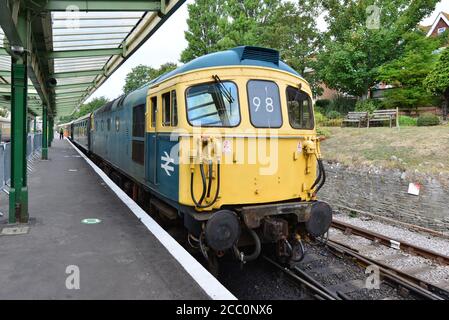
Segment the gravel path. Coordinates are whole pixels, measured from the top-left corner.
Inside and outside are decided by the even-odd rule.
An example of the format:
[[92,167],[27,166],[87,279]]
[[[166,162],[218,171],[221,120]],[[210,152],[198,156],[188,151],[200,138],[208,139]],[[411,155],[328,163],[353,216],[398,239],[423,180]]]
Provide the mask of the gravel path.
[[381,234],[392,238],[393,239],[409,243],[423,248],[428,249],[443,255],[449,256],[449,240],[430,235],[409,230],[408,229],[390,225],[389,224],[373,220],[370,220],[366,217],[361,218],[357,217],[350,217],[344,213],[334,214],[334,220],[343,222]]

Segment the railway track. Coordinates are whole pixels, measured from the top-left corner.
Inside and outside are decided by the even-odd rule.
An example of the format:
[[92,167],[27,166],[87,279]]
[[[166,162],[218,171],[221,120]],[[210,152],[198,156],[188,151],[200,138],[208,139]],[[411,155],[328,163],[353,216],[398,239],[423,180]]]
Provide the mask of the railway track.
[[[313,298],[328,300],[394,300],[443,300],[449,298],[442,292],[433,292],[409,279],[397,274],[389,268],[374,261],[367,259],[348,248],[330,241],[323,247],[308,246],[308,254],[303,261],[290,267],[283,266],[266,256],[262,257],[273,266],[284,273],[293,281],[307,289]],[[368,276],[365,272],[367,266],[376,266],[379,273],[379,282],[378,287],[367,288],[366,280]]]
[[[421,288],[435,295],[444,299],[449,299],[449,257],[445,256],[434,251],[392,238],[358,227],[339,221],[334,220],[328,242],[328,246],[334,250],[350,256],[354,259],[358,260],[362,265],[374,264],[380,267],[387,276],[397,276],[406,281],[408,286],[412,286],[412,289]],[[335,230],[340,230],[342,233],[336,233]]]
[[351,234],[363,237],[372,241],[376,243],[391,247],[411,254],[420,256],[442,264],[449,265],[449,257],[440,254],[434,251],[427,249],[402,241],[385,236],[375,232],[352,225],[339,221],[334,220],[332,223],[332,227],[343,231],[347,235]]

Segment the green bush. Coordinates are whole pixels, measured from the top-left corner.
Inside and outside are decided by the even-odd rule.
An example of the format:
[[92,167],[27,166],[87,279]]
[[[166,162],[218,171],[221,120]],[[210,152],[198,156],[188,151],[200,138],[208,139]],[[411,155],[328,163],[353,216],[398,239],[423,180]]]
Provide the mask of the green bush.
[[340,127],[342,124],[343,119],[341,118],[337,118],[339,119],[329,119],[323,122],[322,125],[322,126],[329,127]]
[[371,114],[376,110],[378,109],[378,103],[371,99],[372,100],[363,100],[357,101],[356,105],[355,106],[355,111],[362,112],[367,112]]
[[326,120],[327,122],[327,118],[321,113],[316,111],[315,114],[315,122],[318,126],[319,125],[325,122]]
[[420,115],[417,120],[417,126],[430,126],[439,125],[440,121],[438,116],[435,115],[430,113],[425,113],[427,114]]
[[326,99],[320,99],[322,100],[317,100],[315,104],[315,106],[321,109],[326,109],[329,105],[331,102],[330,100]]
[[316,131],[318,136],[325,136],[323,137],[329,138],[331,135],[330,131],[320,127],[317,127]]
[[333,110],[337,111],[341,114],[346,114],[351,111],[354,111],[356,102],[356,99],[347,97],[341,95],[337,95],[331,102],[327,108],[328,111]]
[[336,110],[333,110],[329,111],[326,115],[327,118],[332,119],[336,119],[341,118],[341,114],[337,111]]
[[399,116],[399,125],[402,126],[416,126],[417,124],[417,118],[413,118],[409,116],[406,116],[403,115]]

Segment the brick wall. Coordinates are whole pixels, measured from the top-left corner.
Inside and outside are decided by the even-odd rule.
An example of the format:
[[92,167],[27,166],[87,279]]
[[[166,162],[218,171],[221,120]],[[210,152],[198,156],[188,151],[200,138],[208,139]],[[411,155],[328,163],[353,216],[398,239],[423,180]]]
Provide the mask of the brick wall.
[[441,17],[435,28],[430,36],[434,37],[438,35],[438,29],[444,27],[447,29],[449,28],[449,26]]

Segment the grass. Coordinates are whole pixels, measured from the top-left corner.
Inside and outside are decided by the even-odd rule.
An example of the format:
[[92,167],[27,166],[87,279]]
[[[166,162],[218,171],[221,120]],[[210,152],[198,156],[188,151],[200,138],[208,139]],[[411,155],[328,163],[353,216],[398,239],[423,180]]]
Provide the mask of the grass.
[[412,171],[417,170],[424,173],[438,173],[442,172],[449,173],[449,125],[428,127],[401,127],[400,129],[383,127],[361,128],[349,128],[327,127],[323,129],[330,133],[327,139],[322,142],[321,146],[322,154],[325,159],[336,161],[346,165],[355,165],[362,166],[371,165]]

